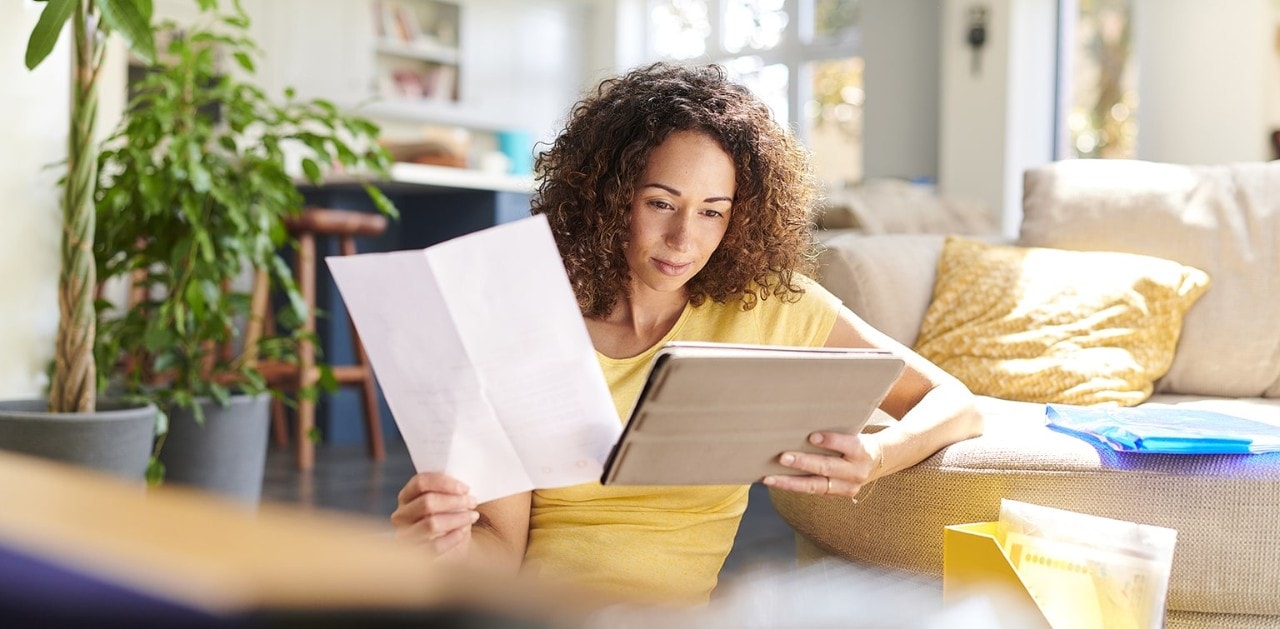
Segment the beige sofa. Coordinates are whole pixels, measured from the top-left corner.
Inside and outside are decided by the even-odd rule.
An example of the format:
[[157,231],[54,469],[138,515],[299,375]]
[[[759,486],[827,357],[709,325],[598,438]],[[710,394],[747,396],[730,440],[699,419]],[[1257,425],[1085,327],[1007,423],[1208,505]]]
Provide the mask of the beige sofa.
[[[776,509],[797,531],[801,558],[829,555],[921,573],[941,574],[945,525],[996,520],[1001,497],[1176,529],[1178,537],[1168,598],[1169,627],[1280,627],[1280,455],[1154,455],[1115,453],[1044,427],[1044,405],[984,397],[979,400],[986,422],[985,435],[948,447],[916,466],[877,481],[860,502],[778,492],[771,494]],[[1171,368],[1158,382],[1150,401],[1200,407],[1280,422],[1280,162],[1208,167],[1191,167],[1133,161],[1078,161],[1036,167],[1025,175],[1023,224],[1016,245],[1128,252],[1174,260],[1207,271],[1213,284],[1186,315]],[[867,321],[912,346],[930,301],[943,235],[844,235],[827,241],[821,281]]]

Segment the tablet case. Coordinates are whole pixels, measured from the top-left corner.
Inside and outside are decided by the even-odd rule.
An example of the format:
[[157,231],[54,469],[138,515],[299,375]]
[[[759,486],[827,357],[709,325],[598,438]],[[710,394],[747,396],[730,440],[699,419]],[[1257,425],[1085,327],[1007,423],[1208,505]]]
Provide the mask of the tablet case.
[[658,352],[641,393],[631,413],[623,433],[608,458],[601,481],[604,485],[704,485],[751,484],[770,474],[803,474],[776,462],[783,451],[831,452],[808,443],[808,436],[815,431],[859,432],[903,370],[904,360],[887,351],[866,349],[774,347],[705,343],[670,343]]

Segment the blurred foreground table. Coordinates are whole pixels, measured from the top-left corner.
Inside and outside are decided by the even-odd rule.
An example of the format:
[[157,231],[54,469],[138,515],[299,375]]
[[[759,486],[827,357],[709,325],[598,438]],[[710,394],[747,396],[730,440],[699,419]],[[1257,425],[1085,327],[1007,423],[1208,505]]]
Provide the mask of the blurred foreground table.
[[172,487],[149,489],[70,466],[0,451],[0,626],[187,627],[368,626],[579,626],[604,602],[527,580],[486,575],[428,561],[418,549],[396,542],[384,526],[367,519],[267,504],[256,511],[195,490]]

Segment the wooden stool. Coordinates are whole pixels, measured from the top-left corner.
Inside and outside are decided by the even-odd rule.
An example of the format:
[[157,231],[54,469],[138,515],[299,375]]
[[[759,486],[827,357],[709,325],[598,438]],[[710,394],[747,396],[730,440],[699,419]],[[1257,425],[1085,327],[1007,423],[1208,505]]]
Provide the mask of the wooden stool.
[[[308,336],[315,333],[316,263],[316,238],[321,237],[335,237],[339,239],[341,256],[356,254],[355,236],[379,236],[387,228],[387,218],[381,215],[349,210],[307,208],[298,216],[287,220],[286,225],[297,241],[294,275],[307,309],[303,330]],[[355,365],[331,365],[334,378],[340,386],[360,386],[369,453],[374,460],[382,460],[385,456],[374,377],[355,327],[352,323],[350,329]],[[315,385],[318,378],[314,346],[309,340],[299,344],[297,365],[276,361],[263,361],[258,366],[269,383],[277,388],[297,390]],[[315,401],[300,395],[297,404],[297,461],[299,469],[308,470],[314,467],[314,445],[309,436],[315,425]],[[288,437],[283,404],[279,399],[273,401],[273,434],[278,445],[287,445]]]

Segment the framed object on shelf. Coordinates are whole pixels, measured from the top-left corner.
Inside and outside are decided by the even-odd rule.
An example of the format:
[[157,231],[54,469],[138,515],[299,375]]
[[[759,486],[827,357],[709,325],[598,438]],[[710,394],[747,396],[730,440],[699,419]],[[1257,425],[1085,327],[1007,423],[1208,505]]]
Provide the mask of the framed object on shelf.
[[374,0],[372,4],[374,33],[375,96],[380,100],[413,103],[431,102],[456,103],[460,100],[458,75],[460,68],[459,39],[460,9],[457,4],[435,0]]

